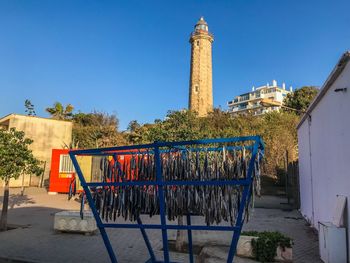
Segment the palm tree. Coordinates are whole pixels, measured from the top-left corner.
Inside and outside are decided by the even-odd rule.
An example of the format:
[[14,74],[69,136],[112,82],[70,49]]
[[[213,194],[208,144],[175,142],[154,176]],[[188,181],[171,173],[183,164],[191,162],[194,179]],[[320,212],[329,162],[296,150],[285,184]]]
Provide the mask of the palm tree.
[[51,114],[51,115],[53,119],[62,120],[68,120],[72,118],[73,114],[72,112],[73,112],[74,107],[70,104],[66,105],[66,107],[65,107],[59,102],[55,102],[53,106],[53,107],[46,108],[46,111]]

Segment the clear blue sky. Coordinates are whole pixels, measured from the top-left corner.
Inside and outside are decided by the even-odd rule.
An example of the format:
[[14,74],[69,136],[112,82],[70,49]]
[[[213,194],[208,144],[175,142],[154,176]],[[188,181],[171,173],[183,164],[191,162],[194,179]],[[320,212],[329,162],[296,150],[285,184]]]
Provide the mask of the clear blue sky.
[[86,113],[94,110],[117,114],[123,130],[130,121],[136,119],[142,123],[151,122],[166,115],[166,111],[187,108],[190,65],[190,52],[189,35],[199,17],[203,14],[209,25],[209,29],[215,36],[213,47],[213,74],[214,104],[226,110],[226,103],[236,95],[250,90],[253,85],[258,86],[275,80],[297,87],[304,85],[322,85],[342,53],[350,48],[350,1],[277,0],[193,1],[127,1],[21,0],[0,0],[0,116],[12,113],[24,113],[24,100],[28,98],[32,101],[39,116],[48,116],[44,109],[56,101],[73,104],[75,109]]

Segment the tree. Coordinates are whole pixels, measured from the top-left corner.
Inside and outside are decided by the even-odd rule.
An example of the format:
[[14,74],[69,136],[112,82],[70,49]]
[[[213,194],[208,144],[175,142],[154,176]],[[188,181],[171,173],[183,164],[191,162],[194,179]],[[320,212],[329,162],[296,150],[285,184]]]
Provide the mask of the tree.
[[94,112],[90,113],[78,113],[73,116],[73,139],[80,148],[96,148],[112,146],[117,145],[123,145],[127,143],[127,142],[123,135],[118,131],[119,121],[116,115],[109,115],[104,113],[98,112]]
[[7,217],[9,197],[9,182],[11,178],[17,179],[21,174],[33,174],[38,176],[44,171],[40,166],[40,161],[33,156],[32,151],[28,147],[33,141],[25,137],[24,132],[13,129],[7,130],[0,129],[0,178],[5,181],[4,193],[2,210],[0,222],[0,231],[7,231]]
[[28,116],[36,116],[36,113],[34,109],[34,105],[32,104],[30,100],[26,99],[25,102],[25,108],[26,108],[25,112],[26,112]]
[[[215,109],[207,117],[198,117],[194,112],[186,110],[178,111],[169,111],[164,120],[158,120],[153,124],[145,124],[141,126],[136,126],[134,122],[128,127],[134,127],[129,129],[129,143],[149,143],[155,141],[177,141],[209,138],[232,137],[238,136],[261,135],[266,145],[264,169],[265,173],[277,180],[277,168],[282,168],[286,149],[290,155],[290,160],[295,160],[297,152],[296,125],[299,118],[294,112],[273,112],[260,116],[249,115],[232,117],[230,114],[219,109]],[[178,231],[176,241],[176,249],[181,251],[184,247],[185,239],[185,231]],[[183,217],[178,217],[178,224],[183,225]],[[131,142],[130,138],[134,139]]]
[[297,89],[292,93],[288,94],[284,100],[284,105],[286,106],[297,110],[300,111],[299,115],[306,111],[308,107],[318,92],[317,88],[313,86],[304,86],[303,88]]
[[148,135],[150,141],[179,141],[197,139],[199,136],[199,121],[196,113],[188,110],[183,110],[179,111],[169,111],[164,121],[157,122],[156,125],[152,126]]
[[277,171],[284,167],[285,152],[288,151],[291,162],[297,158],[297,138],[296,127],[299,117],[293,112],[273,112],[260,116],[246,115],[233,117],[230,114],[219,109],[215,109],[207,117],[199,117],[194,113],[190,111],[169,111],[165,119],[159,120],[153,124],[145,124],[129,132],[127,138],[131,144],[149,143],[155,141],[176,141],[196,139],[228,137],[256,135],[261,135],[266,145],[264,164],[264,170],[265,174],[277,180],[278,175]]
[[125,136],[128,141],[132,144],[138,144],[142,143],[142,133],[145,128],[138,123],[137,120],[132,120],[128,125],[127,131],[125,132]]
[[53,107],[49,108],[51,107],[46,108],[46,111],[51,114],[51,115],[53,119],[62,120],[68,120],[72,119],[74,107],[70,104],[68,104],[64,107],[60,102],[55,102],[53,106]]
[[128,131],[133,132],[134,132],[142,126],[136,121],[138,120],[132,120],[128,125]]
[[270,177],[277,179],[280,175],[278,171],[284,168],[285,156],[286,150],[289,154],[289,159],[292,161],[297,159],[297,132],[296,127],[299,120],[299,116],[294,113],[296,112],[272,112],[264,115],[262,120],[263,122],[260,131],[255,134],[261,134],[266,146],[265,150],[264,167],[264,172]]

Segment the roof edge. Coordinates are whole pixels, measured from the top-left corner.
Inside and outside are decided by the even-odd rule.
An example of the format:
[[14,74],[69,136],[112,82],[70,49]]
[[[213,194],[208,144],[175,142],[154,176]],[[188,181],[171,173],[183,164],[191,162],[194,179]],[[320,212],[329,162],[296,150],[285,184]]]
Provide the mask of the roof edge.
[[67,120],[58,120],[49,118],[34,116],[23,115],[23,114],[10,113],[10,114],[3,116],[5,117],[0,117],[0,122],[1,122],[5,121],[11,118],[12,117],[19,116],[21,117],[36,118],[52,121],[67,122],[71,123],[71,121]]
[[330,88],[331,86],[336,80],[342,72],[350,60],[350,51],[346,51],[341,57],[340,59],[330,74],[320,90],[320,91],[313,100],[310,104],[308,108],[300,121],[297,126],[297,130],[299,128],[307,118],[313,110],[324,96]]

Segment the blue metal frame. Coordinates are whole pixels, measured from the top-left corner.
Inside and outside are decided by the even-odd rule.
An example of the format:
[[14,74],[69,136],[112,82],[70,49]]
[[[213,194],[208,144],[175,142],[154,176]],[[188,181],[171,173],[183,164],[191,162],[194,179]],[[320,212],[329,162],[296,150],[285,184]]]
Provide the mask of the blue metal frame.
[[[239,137],[215,139],[197,140],[178,142],[155,142],[151,144],[93,149],[83,150],[71,150],[69,154],[84,190],[90,207],[94,216],[110,258],[111,262],[115,263],[118,262],[105,228],[136,228],[140,229],[148,250],[150,259],[145,262],[170,262],[169,254],[167,230],[187,230],[188,236],[189,262],[193,263],[192,234],[192,230],[233,231],[232,240],[227,260],[228,263],[233,262],[233,258],[235,254],[237,245],[244,221],[243,215],[245,206],[250,202],[251,188],[253,177],[254,162],[259,149],[264,150],[264,144],[259,136],[248,136],[246,137]],[[230,143],[239,143],[244,144],[248,142],[254,142],[250,145],[227,147],[229,149],[239,149],[246,148],[252,151],[252,156],[249,165],[246,179],[238,180],[202,181],[164,181],[162,175],[160,155],[164,150],[160,148],[168,147],[171,148],[185,146]],[[166,223],[165,200],[164,191],[163,187],[169,185],[212,185],[216,186],[223,185],[238,185],[243,187],[243,192],[235,226],[219,226],[191,225],[191,214],[186,215],[186,219],[187,225],[169,225]],[[139,217],[136,224],[129,224],[103,223],[97,211],[90,191],[90,187],[103,186],[132,186],[134,185],[142,186],[151,185],[157,185],[158,189],[160,209],[160,224],[143,224]],[[156,181],[137,181],[131,182],[127,181],[121,182],[91,182],[87,183],[84,177],[76,158],[76,155],[94,155],[109,156],[115,154],[115,152],[122,151],[120,154],[136,154],[135,150],[143,151],[150,148],[155,157],[156,169]],[[164,261],[157,261],[145,229],[159,229],[162,231],[163,251]],[[214,151],[222,150],[222,148],[208,147],[203,150]],[[196,148],[192,150],[202,150],[204,148]],[[180,147],[176,150],[182,150]]]

